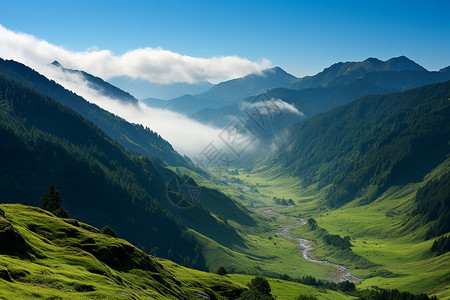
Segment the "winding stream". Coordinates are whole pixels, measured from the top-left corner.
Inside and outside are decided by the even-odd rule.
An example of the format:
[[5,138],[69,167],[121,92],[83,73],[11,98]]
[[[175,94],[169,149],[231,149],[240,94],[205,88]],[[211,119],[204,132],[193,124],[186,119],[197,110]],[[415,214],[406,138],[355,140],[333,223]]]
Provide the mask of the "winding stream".
[[274,212],[273,209],[262,210],[261,214],[268,217],[273,217],[294,220],[298,222],[298,223],[292,225],[288,225],[282,226],[280,230],[275,235],[288,238],[296,241],[299,247],[302,252],[302,256],[307,260],[313,262],[334,266],[338,270],[337,274],[332,281],[339,282],[347,280],[351,282],[356,283],[360,281],[361,279],[352,275],[348,269],[343,266],[326,261],[318,260],[313,256],[312,251],[314,248],[311,242],[305,239],[295,237],[291,235],[290,230],[298,226],[304,225],[306,224],[306,220],[302,218],[298,218],[284,215],[279,213]]

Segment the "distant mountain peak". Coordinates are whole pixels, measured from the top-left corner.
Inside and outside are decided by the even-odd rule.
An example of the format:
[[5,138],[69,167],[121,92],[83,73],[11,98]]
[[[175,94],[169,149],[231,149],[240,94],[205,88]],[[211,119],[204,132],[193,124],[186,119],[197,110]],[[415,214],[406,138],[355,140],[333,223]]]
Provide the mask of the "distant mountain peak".
[[389,61],[393,60],[394,61],[405,61],[412,62],[416,63],[407,57],[403,55],[400,56],[396,57],[394,57],[388,60]]
[[450,66],[447,66],[447,67],[440,69],[439,72],[450,72]]
[[54,66],[63,68],[63,66],[56,60],[55,60],[50,64]]
[[284,71],[281,67],[277,66],[274,66],[276,67],[265,69],[264,72],[268,71],[266,72],[274,72],[278,73],[279,72],[284,73],[288,73]]
[[[278,66],[274,66],[276,67],[266,69],[262,71],[265,76],[269,75],[279,77],[285,77],[293,79],[296,79],[296,77],[289,73],[285,71],[285,70]],[[256,73],[251,73],[254,74]]]
[[401,56],[392,58],[384,62],[384,69],[388,70],[389,71],[403,71],[408,70],[425,71],[426,69],[407,57],[403,55]]
[[278,66],[272,68],[268,68],[259,73],[252,73],[242,77],[233,79],[219,83],[203,93],[195,95],[198,99],[205,100],[210,100],[229,104],[230,103],[239,101],[244,99],[247,97],[259,94],[263,91],[279,87],[289,87],[292,83],[293,80],[297,79],[296,77],[288,73]]
[[99,92],[105,96],[121,101],[129,103],[137,104],[138,100],[133,96],[127,92],[126,92],[115,86],[105,81],[101,78],[88,73],[84,71],[66,68],[60,64],[56,59],[49,65],[59,68],[63,71],[68,72],[74,74],[78,74],[82,76],[87,82],[89,87]]
[[373,57],[370,57],[368,58],[364,61],[375,62],[380,62],[382,61],[377,58]]
[[362,61],[356,62],[352,61],[336,63],[326,68],[321,72],[313,76],[307,76],[296,80],[292,88],[297,89],[323,87],[337,85],[355,80],[373,72],[388,72],[411,71],[427,71],[427,70],[415,62],[405,56],[400,56],[384,61],[374,57],[370,57]]

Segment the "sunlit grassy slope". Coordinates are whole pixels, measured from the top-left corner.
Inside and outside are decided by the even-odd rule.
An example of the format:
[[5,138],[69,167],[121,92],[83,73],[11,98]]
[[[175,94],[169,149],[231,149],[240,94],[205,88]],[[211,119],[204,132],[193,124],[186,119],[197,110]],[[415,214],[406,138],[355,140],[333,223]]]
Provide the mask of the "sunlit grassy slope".
[[144,299],[197,299],[199,295],[206,294],[219,299],[234,299],[244,287],[233,282],[228,278],[183,267],[172,262],[147,255],[124,240],[99,233],[98,229],[72,219],[60,219],[40,209],[21,205],[0,205],[5,217],[0,217],[0,299],[26,299],[35,298],[58,299]]
[[[319,289],[314,287],[292,282],[279,279],[274,279],[268,278],[268,281],[271,287],[272,293],[278,299],[288,300],[293,299],[297,299],[298,296],[303,295],[313,296],[319,299],[341,300],[342,299],[354,299],[354,297],[345,294],[341,292],[334,291],[325,289]],[[252,276],[247,275],[235,274],[231,274],[226,276],[230,278],[230,279],[241,284],[246,285],[252,280]]]

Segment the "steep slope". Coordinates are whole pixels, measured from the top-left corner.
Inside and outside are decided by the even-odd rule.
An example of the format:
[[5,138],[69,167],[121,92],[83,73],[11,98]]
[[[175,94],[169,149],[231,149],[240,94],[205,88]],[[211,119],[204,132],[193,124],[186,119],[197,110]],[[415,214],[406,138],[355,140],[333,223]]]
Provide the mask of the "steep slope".
[[[235,202],[226,195],[216,190],[198,184],[190,177],[179,172],[176,174],[168,169],[157,166],[160,173],[167,183],[167,193],[168,195],[162,203],[181,223],[187,227],[196,231],[220,244],[232,247],[237,246],[243,246],[245,241],[240,234],[236,231],[235,227],[229,225],[228,220],[236,221],[238,227],[243,226],[249,229],[257,225],[250,212]],[[190,171],[203,180],[206,179],[191,171]]]
[[[446,170],[446,173],[439,177],[429,181],[422,187],[418,191],[415,197],[415,202],[417,203],[417,207],[411,214],[412,219],[408,221],[410,227],[416,228],[420,224],[419,226],[433,222],[433,226],[426,231],[425,238],[427,239],[445,234],[450,232],[450,170]],[[450,250],[450,246],[447,241],[446,247]]]
[[406,92],[375,96],[367,96],[351,103],[319,115],[297,125],[294,129],[289,144],[284,147],[267,163],[281,166],[300,178],[306,186],[317,182],[320,188],[332,184],[326,196],[328,205],[338,206],[352,200],[359,195],[368,193],[374,197],[393,185],[421,181],[430,170],[445,160],[450,151],[448,142],[450,138],[450,81],[414,89]]
[[92,75],[86,72],[78,70],[74,70],[63,67],[58,61],[54,61],[51,65],[62,70],[62,71],[77,75],[83,80],[86,81],[89,87],[99,92],[99,94],[103,95],[112,99],[120,101],[127,103],[135,104],[139,101],[127,92],[124,91],[98,77]]
[[54,298],[91,299],[97,298],[110,299],[191,299],[208,296],[212,299],[236,299],[245,288],[225,277],[186,268],[166,260],[149,256],[125,240],[103,234],[96,228],[73,219],[60,219],[49,213],[38,208],[14,204],[16,205],[0,205],[0,288],[0,297],[10,299]]
[[30,87],[45,95],[51,97],[58,102],[71,108],[90,120],[101,129],[120,143],[130,151],[151,157],[156,157],[164,160],[169,164],[174,165],[189,166],[190,164],[185,158],[176,152],[170,144],[148,128],[144,128],[142,125],[132,124],[102,109],[96,105],[88,102],[81,97],[65,89],[53,81],[51,81],[28,67],[15,61],[0,59],[0,73],[14,78],[26,86]]
[[290,87],[292,81],[297,78],[278,67],[267,69],[260,74],[253,73],[244,77],[222,82],[216,85],[205,92],[194,96],[200,99],[211,101],[216,101],[225,104],[227,104],[238,101],[250,96],[259,94],[267,90],[278,87]]
[[2,195],[1,202],[20,203],[38,206],[40,197],[46,192],[50,184],[55,184],[62,196],[63,204],[73,216],[99,227],[110,225],[117,230],[118,235],[125,237],[145,250],[192,266],[203,267],[202,259],[196,242],[173,218],[160,204],[166,198],[166,186],[154,165],[148,158],[132,156],[89,121],[70,109],[22,85],[16,81],[0,76],[0,129],[2,140],[0,147],[1,162],[0,167],[0,190]]

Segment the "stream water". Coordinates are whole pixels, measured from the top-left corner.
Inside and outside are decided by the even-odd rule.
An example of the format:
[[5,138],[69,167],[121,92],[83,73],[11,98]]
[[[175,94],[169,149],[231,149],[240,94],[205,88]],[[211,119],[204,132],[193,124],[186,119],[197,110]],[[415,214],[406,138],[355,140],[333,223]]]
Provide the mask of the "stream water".
[[338,282],[347,280],[351,282],[356,283],[360,281],[361,279],[352,275],[348,269],[343,266],[326,261],[317,259],[313,256],[312,251],[314,248],[312,242],[302,238],[291,236],[290,230],[298,226],[306,225],[306,220],[302,218],[298,218],[284,215],[279,213],[274,212],[273,209],[262,210],[261,214],[268,217],[273,217],[294,220],[298,222],[294,224],[282,226],[280,230],[275,235],[288,238],[296,241],[302,253],[303,258],[309,261],[329,265],[335,267],[338,271],[333,281]]

